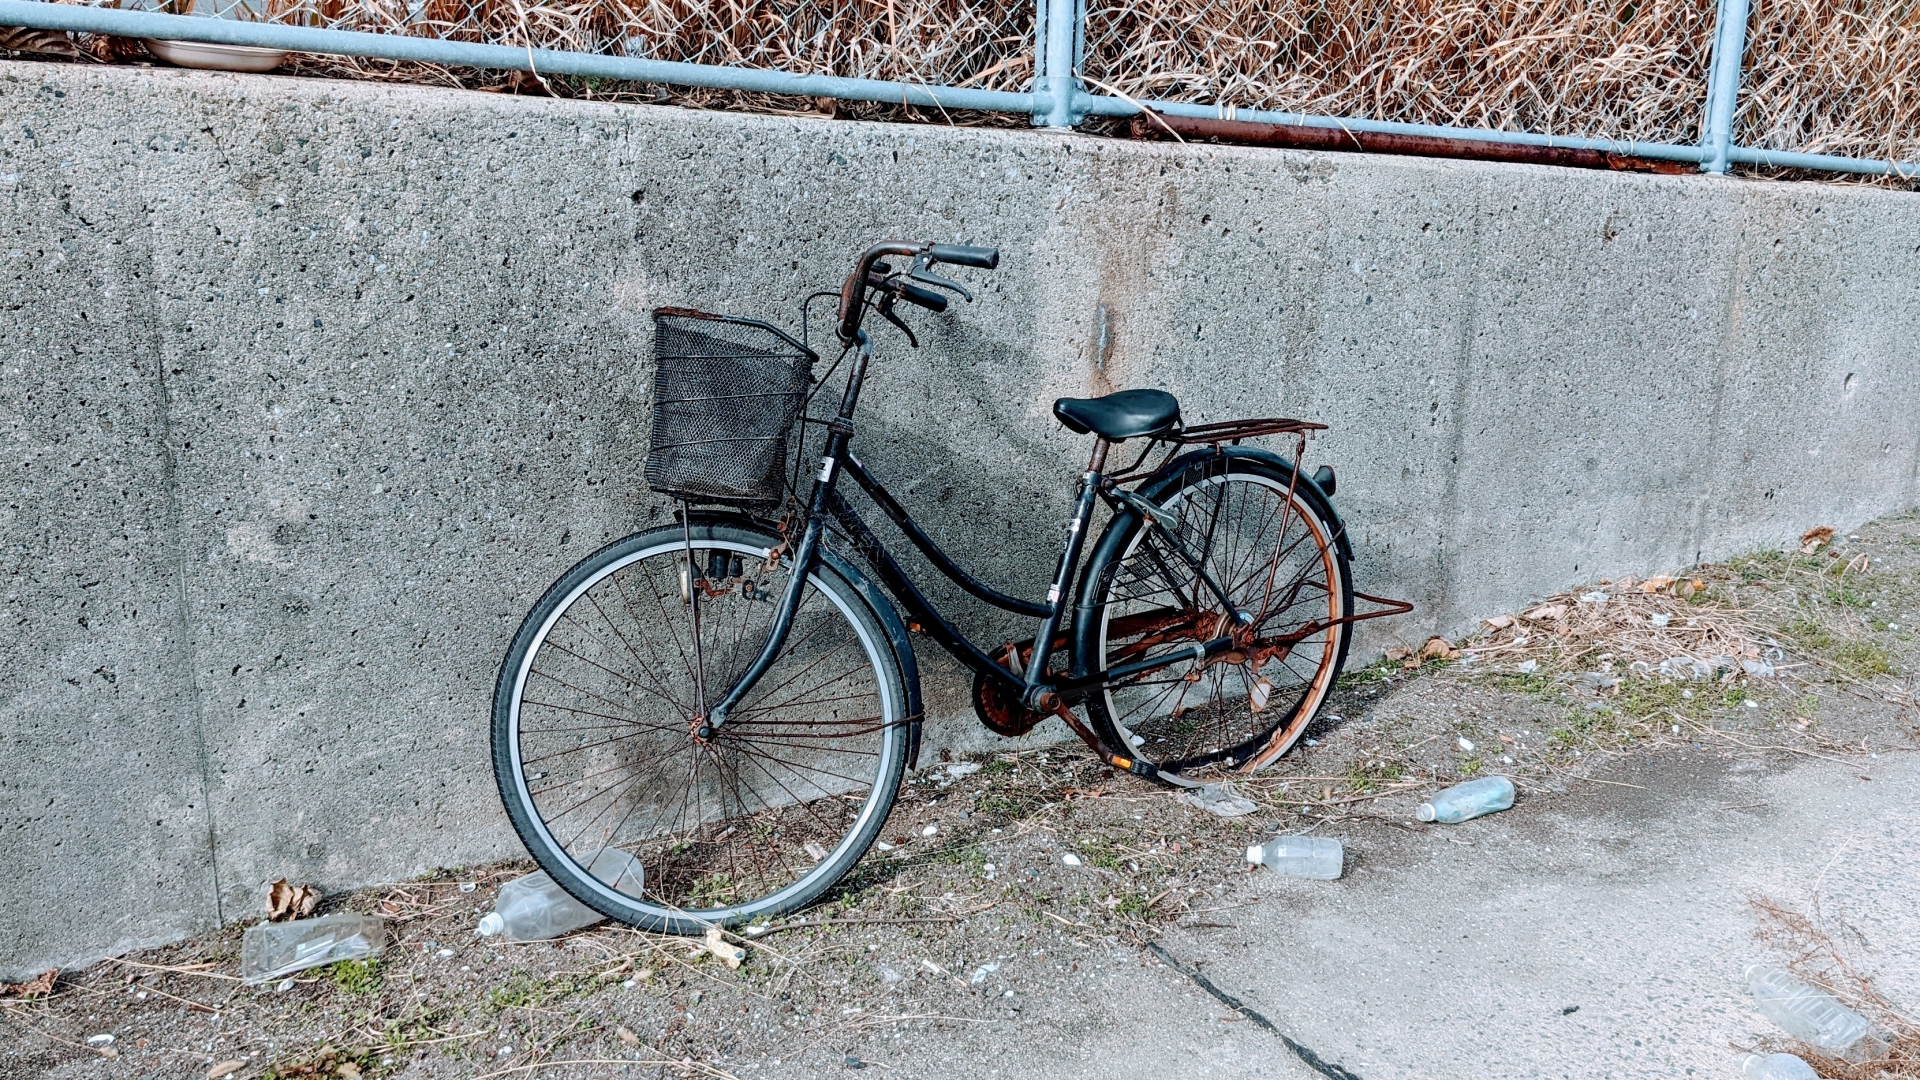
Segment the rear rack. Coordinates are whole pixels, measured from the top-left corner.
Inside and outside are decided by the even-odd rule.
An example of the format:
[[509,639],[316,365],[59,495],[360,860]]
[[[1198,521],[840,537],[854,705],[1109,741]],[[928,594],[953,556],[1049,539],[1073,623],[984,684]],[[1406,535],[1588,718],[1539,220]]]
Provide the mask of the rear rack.
[[1232,420],[1184,428],[1160,436],[1159,441],[1180,445],[1202,444],[1217,445],[1224,443],[1236,445],[1243,439],[1274,434],[1304,434],[1310,432],[1327,430],[1327,425],[1322,423],[1282,418]]
[[[1274,435],[1293,435],[1295,440],[1294,461],[1298,462],[1304,456],[1306,440],[1312,433],[1328,429],[1327,424],[1286,418],[1256,418],[1224,421],[1175,429],[1147,440],[1138,456],[1126,468],[1110,477],[1113,483],[1126,483],[1149,475],[1174,457],[1181,447],[1203,445],[1219,448],[1224,445],[1237,445],[1244,439]],[[1167,452],[1154,468],[1143,468],[1148,458],[1161,448]]]

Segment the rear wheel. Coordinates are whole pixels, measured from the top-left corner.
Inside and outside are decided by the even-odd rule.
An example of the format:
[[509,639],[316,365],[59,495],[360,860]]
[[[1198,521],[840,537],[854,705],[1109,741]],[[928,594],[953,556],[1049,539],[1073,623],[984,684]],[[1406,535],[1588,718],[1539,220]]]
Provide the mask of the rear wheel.
[[[1236,635],[1235,649],[1203,661],[1183,660],[1113,686],[1086,700],[1094,731],[1120,752],[1152,763],[1165,772],[1192,773],[1216,766],[1253,771],[1280,757],[1296,742],[1335,684],[1347,654],[1353,601],[1348,562],[1337,540],[1333,515],[1319,494],[1279,462],[1212,454],[1145,494],[1174,514],[1178,523],[1167,531],[1136,522],[1102,539],[1086,579],[1096,607],[1078,633],[1081,670],[1096,671],[1191,650],[1196,643]],[[1183,546],[1241,614],[1238,632],[1225,604],[1181,555]]]
[[[495,775],[510,819],[534,858],[569,892],[605,915],[652,930],[697,934],[710,924],[734,925],[794,910],[814,900],[853,867],[883,826],[902,779],[907,751],[903,683],[880,619],[846,573],[824,563],[811,575],[785,649],[724,726],[704,740],[694,734],[706,704],[718,698],[757,655],[790,576],[777,533],[743,524],[695,523],[687,536],[677,524],[618,540],[570,569],[530,612],[512,645],[497,683],[493,722]],[[589,875],[587,867],[628,864],[610,849],[639,860],[641,875]]]

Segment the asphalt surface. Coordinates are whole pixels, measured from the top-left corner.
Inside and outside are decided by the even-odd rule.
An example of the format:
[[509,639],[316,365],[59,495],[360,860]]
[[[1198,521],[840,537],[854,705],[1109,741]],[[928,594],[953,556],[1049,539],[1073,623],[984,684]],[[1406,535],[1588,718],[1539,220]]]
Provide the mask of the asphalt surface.
[[[1886,996],[1912,1013],[1920,1004],[1920,809],[1920,756],[1898,751],[1853,765],[1784,755],[1728,757],[1710,749],[1627,758],[1594,771],[1611,785],[1568,780],[1579,791],[1540,791],[1508,813],[1421,835],[1381,823],[1347,824],[1350,872],[1338,882],[1291,881],[1259,872],[1221,903],[1260,901],[1219,914],[1226,926],[1172,931],[1160,943],[1319,1057],[1363,1078],[1551,1078],[1737,1077],[1740,1049],[1774,1032],[1748,1001],[1741,975],[1746,964],[1770,957],[1756,937],[1756,895],[1821,916]],[[1205,995],[1179,974],[1121,945],[1097,960],[1087,993],[1045,1009],[1056,1037],[1003,1043],[964,1038],[952,1073],[1046,1077],[1317,1077],[1279,1039]],[[911,1071],[941,1072],[922,1056]]]

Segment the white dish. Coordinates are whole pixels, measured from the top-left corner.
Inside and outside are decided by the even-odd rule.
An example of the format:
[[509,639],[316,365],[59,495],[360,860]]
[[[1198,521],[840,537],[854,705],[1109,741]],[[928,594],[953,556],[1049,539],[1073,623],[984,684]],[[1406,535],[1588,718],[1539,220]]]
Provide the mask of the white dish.
[[230,44],[143,39],[146,49],[157,58],[173,65],[192,68],[257,73],[270,71],[282,64],[288,55],[284,51]]

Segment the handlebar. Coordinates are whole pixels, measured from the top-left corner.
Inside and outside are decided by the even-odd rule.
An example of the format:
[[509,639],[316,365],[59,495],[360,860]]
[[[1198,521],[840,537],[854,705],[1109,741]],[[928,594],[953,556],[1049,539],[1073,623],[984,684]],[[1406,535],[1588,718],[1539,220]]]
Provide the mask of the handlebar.
[[997,269],[999,254],[998,249],[954,244],[932,244],[928,250],[930,261],[988,269]]
[[936,313],[944,312],[948,306],[948,298],[943,294],[902,280],[898,285],[899,298]]
[[[907,281],[907,275],[923,276],[928,265],[943,263],[989,269],[998,267],[998,249],[955,244],[938,244],[929,242],[885,241],[867,249],[843,283],[838,311],[837,335],[844,345],[851,346],[858,338],[869,290],[884,293],[883,306],[896,297],[935,312],[945,311],[948,303],[945,295]],[[884,272],[879,262],[890,256],[911,257],[914,264],[909,270],[897,273]],[[927,275],[923,279],[966,293],[956,284]],[[897,323],[888,309],[882,313]]]

